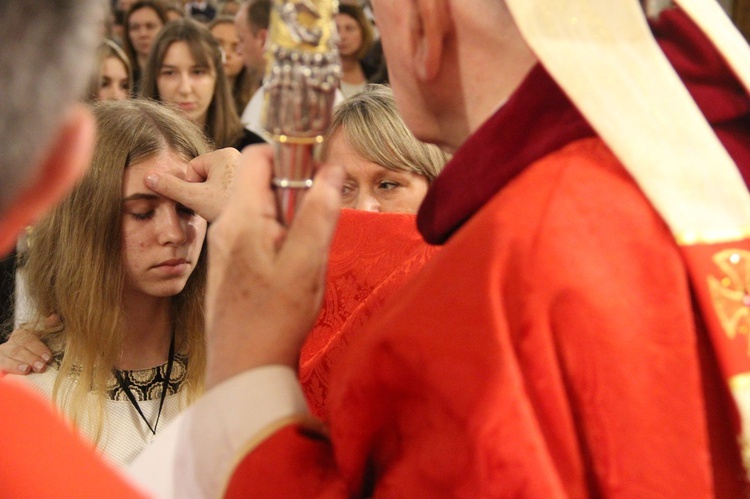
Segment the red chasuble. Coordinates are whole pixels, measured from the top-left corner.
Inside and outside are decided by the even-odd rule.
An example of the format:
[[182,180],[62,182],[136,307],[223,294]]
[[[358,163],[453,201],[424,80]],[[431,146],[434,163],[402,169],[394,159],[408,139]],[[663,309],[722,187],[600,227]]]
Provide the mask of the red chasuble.
[[299,370],[299,376],[312,413],[323,420],[327,420],[326,400],[331,373],[337,373],[339,362],[353,337],[357,335],[368,321],[378,316],[386,301],[410,280],[439,249],[424,242],[416,227],[415,215],[392,213],[375,213],[346,209],[342,213],[332,245],[326,279],[326,291],[321,312],[301,351]]
[[91,444],[86,442],[58,416],[54,414],[48,401],[16,382],[10,381],[0,371],[0,406],[3,410],[0,426],[0,441],[3,449],[0,455],[0,497],[7,498],[42,497],[69,498],[140,498],[145,496],[138,492],[95,451]]
[[[593,132],[541,67],[535,68],[508,102],[466,142],[431,188],[417,221],[428,242],[447,244],[349,344],[330,376],[327,409],[330,425],[327,437],[299,425],[279,430],[243,458],[229,484],[227,497],[397,496],[402,497],[745,497],[750,494],[735,435],[737,416],[694,293],[684,259],[669,230],[619,162]],[[679,11],[668,11],[653,28],[662,46],[747,180],[750,169],[750,100],[699,31]]]

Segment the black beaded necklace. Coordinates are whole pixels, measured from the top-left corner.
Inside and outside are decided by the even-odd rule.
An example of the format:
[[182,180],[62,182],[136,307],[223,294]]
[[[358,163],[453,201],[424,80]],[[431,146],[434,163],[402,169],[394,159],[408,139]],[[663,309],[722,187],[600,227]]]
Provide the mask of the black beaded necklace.
[[166,372],[163,382],[160,402],[156,420],[153,427],[145,416],[130,388],[130,384],[124,377],[120,371],[116,370],[114,372],[120,387],[126,395],[128,399],[154,436],[156,433],[170,381],[174,358],[175,339],[173,331],[171,339]]

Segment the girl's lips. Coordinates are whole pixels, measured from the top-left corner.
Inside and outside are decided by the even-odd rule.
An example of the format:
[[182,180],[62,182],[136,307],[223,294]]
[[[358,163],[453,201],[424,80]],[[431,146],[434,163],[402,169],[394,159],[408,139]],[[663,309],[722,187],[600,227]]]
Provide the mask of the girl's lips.
[[185,260],[181,259],[179,260],[172,260],[165,262],[163,262],[153,267],[153,270],[166,275],[171,276],[177,276],[181,275],[190,270],[190,264]]

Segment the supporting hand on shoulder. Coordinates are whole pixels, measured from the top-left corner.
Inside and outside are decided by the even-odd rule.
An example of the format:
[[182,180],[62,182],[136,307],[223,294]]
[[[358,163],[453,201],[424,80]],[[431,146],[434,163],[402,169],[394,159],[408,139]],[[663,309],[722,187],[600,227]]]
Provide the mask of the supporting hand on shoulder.
[[[6,342],[0,345],[0,370],[14,374],[28,374],[32,372],[45,372],[48,363],[52,358],[52,353],[45,343],[42,342],[34,331],[23,329],[15,329]],[[49,321],[58,322],[57,316],[52,316]]]

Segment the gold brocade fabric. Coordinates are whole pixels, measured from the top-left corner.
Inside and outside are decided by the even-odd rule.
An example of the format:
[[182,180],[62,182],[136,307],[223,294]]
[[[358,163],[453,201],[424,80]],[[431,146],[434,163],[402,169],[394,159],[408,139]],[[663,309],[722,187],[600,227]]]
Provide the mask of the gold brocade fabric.
[[[119,371],[137,401],[154,400],[159,400],[161,397],[164,379],[167,368],[167,362],[152,368],[136,370],[123,370]],[[180,391],[182,384],[185,380],[188,360],[186,355],[175,354],[167,395],[171,395]],[[118,383],[116,377],[112,376],[109,381],[107,395],[110,400],[128,401],[127,396]],[[53,355],[52,366],[58,370],[64,356],[63,352],[58,352]]]

